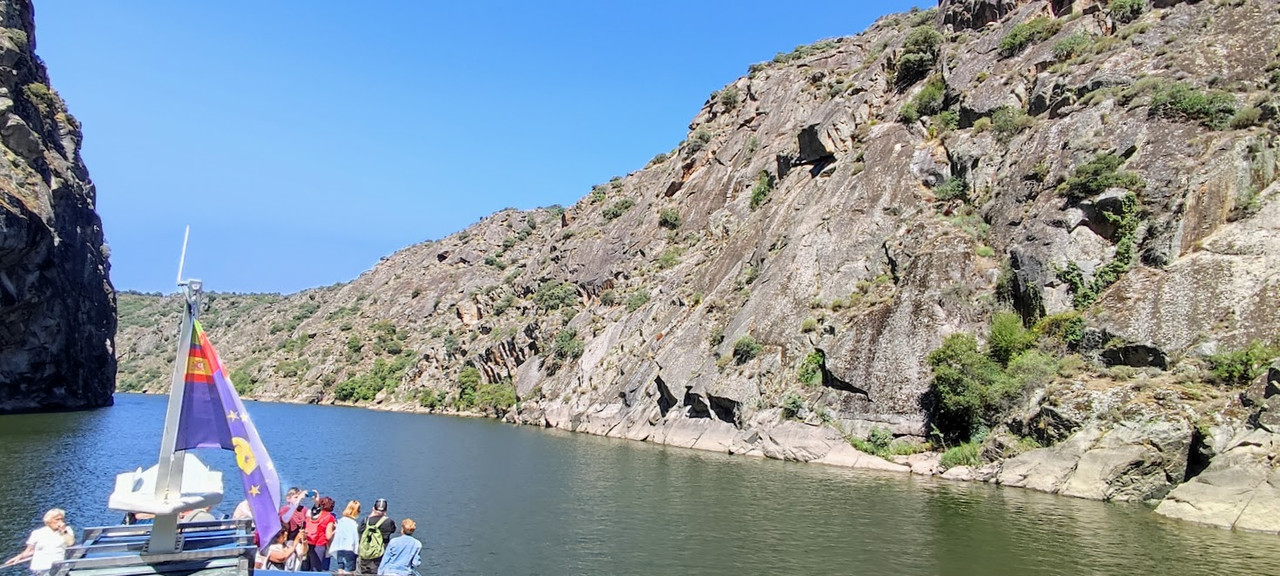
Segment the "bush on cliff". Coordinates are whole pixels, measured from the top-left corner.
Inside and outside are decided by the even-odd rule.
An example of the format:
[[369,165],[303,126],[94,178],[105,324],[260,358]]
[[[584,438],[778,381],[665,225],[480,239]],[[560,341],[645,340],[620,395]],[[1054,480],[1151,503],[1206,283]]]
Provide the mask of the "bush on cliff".
[[894,82],[901,87],[909,86],[925,76],[934,68],[943,39],[943,35],[930,25],[913,28],[904,42],[902,55],[898,59]]
[[1017,313],[1010,311],[998,311],[992,316],[988,341],[988,357],[1006,367],[1014,356],[1032,347],[1035,343],[1035,334],[1023,326],[1021,318]]
[[1222,385],[1229,386],[1247,385],[1261,374],[1273,360],[1280,356],[1280,343],[1265,344],[1255,340],[1243,349],[1233,350],[1209,356],[1210,370],[1216,382]]
[[1012,57],[1018,54],[1030,44],[1048,39],[1058,32],[1061,28],[1061,22],[1045,16],[1039,16],[1015,25],[999,44],[1000,53],[1005,57]]
[[500,415],[516,403],[516,392],[514,386],[508,381],[481,384],[477,387],[474,394],[475,407],[483,411]]
[[945,440],[968,440],[979,430],[994,427],[1002,415],[1030,388],[1048,383],[1057,372],[1058,362],[1056,358],[1033,348],[1035,341],[1035,334],[1023,326],[1017,314],[1012,312],[999,312],[991,319],[987,346],[984,351],[973,335],[960,333],[948,336],[939,348],[929,354],[927,360],[933,371],[933,403],[930,414],[931,421]]
[[1110,0],[1107,6],[1107,9],[1112,18],[1118,22],[1123,23],[1131,22],[1137,19],[1145,9],[1146,0]]

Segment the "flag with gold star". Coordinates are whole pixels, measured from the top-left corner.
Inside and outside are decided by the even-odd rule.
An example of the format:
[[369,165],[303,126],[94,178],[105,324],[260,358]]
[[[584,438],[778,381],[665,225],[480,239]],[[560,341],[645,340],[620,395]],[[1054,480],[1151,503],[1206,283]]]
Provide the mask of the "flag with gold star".
[[234,451],[242,479],[245,496],[252,512],[259,544],[265,548],[282,525],[277,510],[280,492],[278,476],[271,460],[221,361],[198,321],[192,319],[193,330],[184,380],[183,404],[179,421],[175,451],[197,448],[218,448]]

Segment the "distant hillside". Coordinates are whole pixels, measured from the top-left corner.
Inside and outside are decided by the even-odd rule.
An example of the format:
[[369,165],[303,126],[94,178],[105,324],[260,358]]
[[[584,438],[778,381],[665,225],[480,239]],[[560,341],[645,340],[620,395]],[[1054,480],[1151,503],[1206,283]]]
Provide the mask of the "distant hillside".
[[[708,97],[683,143],[637,171],[597,186],[573,207],[499,212],[448,238],[405,248],[350,283],[284,296],[213,295],[204,319],[241,387],[254,398],[497,414],[514,421],[682,446],[808,461],[907,469],[1107,500],[1161,500],[1162,513],[1227,526],[1280,531],[1259,512],[1269,496],[1219,514],[1197,504],[1226,499],[1206,478],[1243,474],[1254,487],[1280,481],[1261,447],[1275,445],[1280,402],[1257,376],[1274,355],[1280,328],[1280,206],[1277,197],[1280,16],[1276,1],[944,1],[934,10],[887,16],[857,36],[825,40],[777,57]],[[160,391],[166,384],[179,304],[128,293],[121,296],[120,388]],[[906,456],[930,447],[948,452]]]

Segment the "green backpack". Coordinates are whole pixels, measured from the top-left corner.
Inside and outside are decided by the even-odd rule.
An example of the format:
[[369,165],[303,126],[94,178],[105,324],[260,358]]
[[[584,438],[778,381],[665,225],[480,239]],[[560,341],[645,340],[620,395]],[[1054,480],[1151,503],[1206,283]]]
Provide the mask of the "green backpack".
[[383,515],[376,524],[370,525],[366,519],[365,529],[362,533],[358,544],[357,553],[360,559],[371,560],[379,558],[383,556],[385,551],[385,545],[382,533],[378,528],[388,519]]

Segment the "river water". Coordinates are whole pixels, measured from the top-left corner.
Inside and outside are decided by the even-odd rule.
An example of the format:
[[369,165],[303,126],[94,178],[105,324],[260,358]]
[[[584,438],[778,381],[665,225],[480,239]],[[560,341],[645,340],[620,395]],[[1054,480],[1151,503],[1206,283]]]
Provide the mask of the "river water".
[[[1280,537],[1207,528],[1163,519],[1143,505],[1108,504],[978,484],[722,455],[505,424],[490,420],[378,412],[363,409],[248,402],[249,409],[285,484],[317,489],[339,502],[388,498],[393,519],[414,518],[424,547],[423,574],[1127,574],[1280,574]],[[114,407],[82,413],[0,416],[0,556],[15,554],[48,507],[64,507],[74,527],[116,524],[120,515],[104,508],[116,473],[155,462],[165,406],[163,397],[120,394]],[[201,450],[200,457],[225,473],[226,501],[213,512],[227,515],[242,496],[231,453]]]

